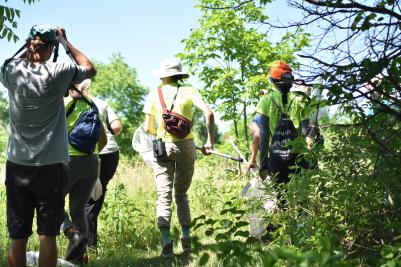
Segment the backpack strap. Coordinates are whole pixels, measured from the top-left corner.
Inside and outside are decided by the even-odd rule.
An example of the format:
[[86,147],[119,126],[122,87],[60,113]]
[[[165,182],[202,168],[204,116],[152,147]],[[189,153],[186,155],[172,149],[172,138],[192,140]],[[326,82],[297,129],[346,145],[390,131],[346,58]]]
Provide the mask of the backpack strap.
[[292,104],[297,96],[294,96],[289,105],[288,106],[286,113],[288,113]]
[[77,100],[75,99],[74,99],[72,104],[71,105],[68,109],[66,113],[66,117],[68,117],[73,111],[76,105]]
[[94,101],[92,101],[85,96],[84,97],[83,93],[74,86],[75,87],[69,88],[72,90],[76,92],[80,95],[81,99],[82,99],[89,105],[93,108],[96,108],[97,109],[96,105],[92,102]]
[[283,112],[282,108],[278,105],[276,101],[272,98],[271,99],[273,103],[281,113],[288,113],[292,104],[294,101],[296,97],[296,96],[291,100],[290,104],[289,104],[287,109],[286,112]]
[[[75,87],[72,87],[71,90],[73,90],[79,94],[82,100],[83,100],[92,108],[97,109],[96,105],[90,100],[82,94],[82,92]],[[77,99],[74,99],[73,102],[66,112],[66,117],[68,117],[73,111],[76,105],[77,101]]]

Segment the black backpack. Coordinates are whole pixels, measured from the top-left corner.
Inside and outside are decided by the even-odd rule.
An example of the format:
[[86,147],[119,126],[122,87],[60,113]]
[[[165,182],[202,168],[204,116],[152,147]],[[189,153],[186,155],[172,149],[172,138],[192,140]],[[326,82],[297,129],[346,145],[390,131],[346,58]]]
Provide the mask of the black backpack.
[[[75,90],[81,95],[81,99],[87,103],[91,108],[87,111],[81,113],[78,118],[70,132],[68,134],[68,138],[70,145],[79,151],[88,154],[92,154],[95,150],[97,144],[99,140],[101,128],[100,121],[99,112],[97,106],[91,101],[86,98],[79,90]],[[75,107],[78,100],[74,99],[72,104],[69,108],[66,113],[67,118],[73,111]]]
[[272,174],[279,172],[281,172],[291,166],[295,165],[295,161],[298,155],[295,153],[290,145],[287,145],[288,142],[295,140],[298,136],[297,131],[292,121],[289,117],[288,112],[295,97],[294,97],[290,103],[288,107],[286,112],[283,112],[279,105],[272,100],[275,106],[277,107],[281,114],[280,118],[276,125],[274,133],[272,135],[271,143],[269,148],[268,167],[269,172]]

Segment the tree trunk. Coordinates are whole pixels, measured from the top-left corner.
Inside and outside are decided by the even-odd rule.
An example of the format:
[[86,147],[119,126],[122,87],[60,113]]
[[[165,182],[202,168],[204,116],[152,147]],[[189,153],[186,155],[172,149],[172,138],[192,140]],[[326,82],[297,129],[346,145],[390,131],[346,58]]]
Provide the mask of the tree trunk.
[[236,119],[234,120],[234,124],[235,136],[238,141],[239,136],[238,129],[238,123]]
[[[234,123],[234,127],[236,140],[238,140],[239,136],[238,129],[238,122],[235,118]],[[241,164],[239,161],[238,166],[239,175],[242,175]]]
[[243,102],[244,106],[243,118],[244,126],[244,132],[246,145],[245,154],[245,160],[248,161],[249,159],[249,136],[248,132],[247,117],[247,105],[246,101]]

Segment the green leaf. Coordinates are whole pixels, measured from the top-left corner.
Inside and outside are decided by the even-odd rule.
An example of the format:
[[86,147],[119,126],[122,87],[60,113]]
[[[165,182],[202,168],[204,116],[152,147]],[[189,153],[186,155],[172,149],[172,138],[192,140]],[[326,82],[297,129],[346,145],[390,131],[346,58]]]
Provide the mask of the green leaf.
[[202,266],[206,265],[210,258],[210,255],[206,253],[203,253],[203,254],[200,259],[198,264],[201,266]]
[[219,243],[219,241],[226,240],[227,239],[227,235],[224,233],[220,233],[218,234],[217,234],[215,238],[217,242],[218,241]]
[[205,235],[207,236],[211,236],[214,232],[214,230],[212,229],[208,229],[205,231]]
[[196,225],[196,226],[192,229],[195,230],[203,226],[204,224],[205,223],[200,223]]
[[248,236],[249,238],[249,231],[240,231],[242,230],[235,232],[234,236],[238,236],[247,238]]
[[250,225],[249,224],[249,222],[245,221],[241,221],[236,223],[235,222],[235,227],[239,228],[242,227]]
[[6,37],[8,30],[7,28],[4,28],[2,34],[1,35],[1,39],[4,39]]
[[10,8],[6,7],[5,8],[6,17],[8,21],[12,21],[11,17],[11,13]]

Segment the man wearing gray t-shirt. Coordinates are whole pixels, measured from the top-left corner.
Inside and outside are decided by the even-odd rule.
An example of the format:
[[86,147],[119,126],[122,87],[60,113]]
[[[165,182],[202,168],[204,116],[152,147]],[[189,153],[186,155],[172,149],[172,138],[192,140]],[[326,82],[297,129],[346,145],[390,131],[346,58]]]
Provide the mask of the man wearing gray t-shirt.
[[[26,245],[29,237],[32,233],[32,222],[35,209],[37,214],[37,232],[40,238],[40,249],[39,266],[56,266],[57,260],[57,248],[55,236],[59,234],[60,225],[64,217],[64,190],[65,178],[63,163],[69,160],[68,153],[68,143],[65,112],[63,98],[70,84],[74,84],[96,75],[96,71],[89,59],[67,41],[64,29],[53,29],[45,25],[34,25],[31,30],[29,37],[26,42],[26,52],[21,58],[6,60],[1,68],[0,81],[8,90],[10,109],[10,116],[9,137],[6,168],[7,218],[7,226],[11,240],[8,261],[9,266],[26,266]],[[59,63],[48,62],[58,38],[64,40],[77,64]]]

